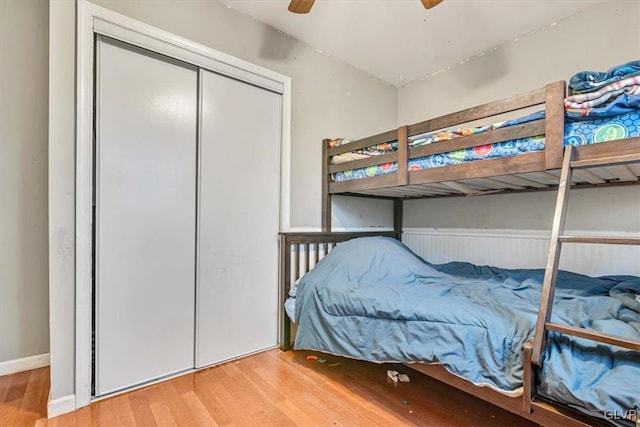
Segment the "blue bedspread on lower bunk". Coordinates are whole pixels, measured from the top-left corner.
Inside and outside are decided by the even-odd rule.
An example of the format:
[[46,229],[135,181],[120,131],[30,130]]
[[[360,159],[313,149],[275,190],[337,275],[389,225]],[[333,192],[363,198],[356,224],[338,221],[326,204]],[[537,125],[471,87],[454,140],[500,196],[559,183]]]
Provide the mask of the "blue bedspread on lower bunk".
[[[543,135],[537,137],[523,138],[494,144],[417,158],[409,160],[408,166],[409,170],[419,170],[489,159],[508,157],[531,152],[543,151],[545,147],[545,139]],[[601,118],[590,120],[571,122],[567,122],[565,126],[565,145],[583,145],[640,136],[640,111],[636,111],[617,116]],[[397,162],[334,173],[334,181],[344,181],[388,174],[397,172]],[[446,140],[438,144],[447,144]],[[538,118],[543,118],[543,114]]]
[[[302,279],[297,287],[295,301],[295,318],[298,325],[294,348],[315,350],[377,362],[439,362],[449,371],[478,385],[482,384],[504,392],[520,392],[523,380],[523,345],[532,339],[540,297],[543,270],[511,270],[461,263],[432,265],[419,258],[401,243],[392,239],[374,237],[357,239],[339,245]],[[594,345],[575,339],[557,338],[552,333],[540,391],[556,400],[594,410],[622,410],[639,407],[640,403],[640,355],[598,344],[597,354],[593,354]],[[640,278],[627,276],[594,278],[561,271],[558,277],[553,321],[588,327],[640,340],[640,303],[635,302],[635,295],[640,294]]]

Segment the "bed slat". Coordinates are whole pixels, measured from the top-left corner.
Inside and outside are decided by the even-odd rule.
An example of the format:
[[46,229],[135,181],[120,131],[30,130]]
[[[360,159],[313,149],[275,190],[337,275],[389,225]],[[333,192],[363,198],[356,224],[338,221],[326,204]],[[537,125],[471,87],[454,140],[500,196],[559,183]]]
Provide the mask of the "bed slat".
[[337,164],[331,164],[329,167],[329,173],[334,173],[362,168],[388,163],[393,163],[398,161],[398,152],[392,152],[383,154],[361,159],[346,162]]
[[583,170],[575,170],[574,173],[574,181],[576,181],[576,177],[580,180],[588,182],[592,184],[600,184],[605,183],[605,181],[591,171],[585,169]]
[[293,267],[294,273],[294,282],[298,280],[300,277],[300,245],[295,243],[294,248],[294,263]]
[[314,259],[314,266],[318,264],[319,260],[320,247],[320,243],[316,242],[315,244]]
[[510,184],[516,185],[524,187],[543,188],[547,188],[547,185],[538,182],[531,179],[524,178],[516,175],[506,175],[500,176],[492,177],[493,180],[504,182]]
[[310,246],[309,242],[304,243],[305,259],[305,264],[304,269],[302,272],[302,275],[310,270]]
[[598,342],[617,346],[640,352],[640,342],[627,339],[620,337],[615,337],[594,331],[592,331],[582,328],[548,322],[545,326],[547,330],[564,334],[592,340]]
[[394,141],[397,139],[397,130],[393,130],[358,140],[342,145],[334,147],[330,147],[327,155],[332,156],[345,153],[379,144]]
[[626,165],[618,165],[616,166],[607,166],[607,170],[618,177],[622,181],[638,181],[638,178],[634,172]]

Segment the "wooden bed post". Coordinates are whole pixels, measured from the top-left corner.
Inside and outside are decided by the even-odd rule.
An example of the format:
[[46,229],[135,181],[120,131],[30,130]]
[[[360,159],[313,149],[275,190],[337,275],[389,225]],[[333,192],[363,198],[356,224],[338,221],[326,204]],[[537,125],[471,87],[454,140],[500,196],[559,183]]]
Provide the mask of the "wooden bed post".
[[400,186],[407,185],[408,181],[408,126],[402,126],[398,128],[397,143],[397,177],[396,186]]
[[322,143],[322,214],[321,223],[323,232],[331,232],[331,226],[332,204],[331,196],[329,192],[330,177],[329,170],[330,161],[329,148],[330,139],[324,139]]
[[533,345],[531,342],[527,342],[524,347],[524,360],[523,394],[523,411],[526,413],[531,413],[531,401],[535,398],[536,386],[536,382],[535,371],[532,362]]
[[564,100],[566,92],[566,84],[564,80],[546,85],[545,98],[545,169],[557,169],[562,166],[564,137],[564,129],[565,119]]
[[397,198],[399,199],[394,199],[394,231],[396,235],[396,240],[401,240],[402,235],[403,221],[403,199]]
[[279,306],[282,313],[280,317],[280,349],[283,351],[289,351],[291,348],[291,325],[285,310],[284,309],[284,305],[289,293],[291,281],[291,243],[286,235],[281,234],[280,237],[280,291]]
[[[402,186],[407,185],[408,181],[408,126],[401,126],[398,128],[397,143],[397,177],[396,186]],[[397,240],[401,240],[401,236],[403,224],[403,199],[399,198],[394,200],[394,230]]]

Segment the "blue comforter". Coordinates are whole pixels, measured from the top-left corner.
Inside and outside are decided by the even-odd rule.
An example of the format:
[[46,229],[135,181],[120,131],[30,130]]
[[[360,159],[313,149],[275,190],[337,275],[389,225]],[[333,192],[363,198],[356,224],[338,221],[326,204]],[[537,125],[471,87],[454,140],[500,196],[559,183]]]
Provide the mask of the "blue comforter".
[[[511,270],[461,263],[434,265],[427,263],[396,240],[380,237],[356,239],[339,245],[300,281],[296,291],[295,316],[298,326],[295,349],[310,349],[377,362],[438,362],[451,372],[478,385],[486,385],[503,392],[517,394],[523,383],[523,345],[532,339],[540,297],[543,270]],[[637,407],[640,403],[640,355],[602,345],[597,345],[551,334],[541,386],[542,392],[564,403],[580,405],[590,410],[623,410]],[[640,310],[634,296],[640,293],[640,279],[626,276],[593,278],[567,272],[559,272],[552,321],[588,327],[640,340]]]

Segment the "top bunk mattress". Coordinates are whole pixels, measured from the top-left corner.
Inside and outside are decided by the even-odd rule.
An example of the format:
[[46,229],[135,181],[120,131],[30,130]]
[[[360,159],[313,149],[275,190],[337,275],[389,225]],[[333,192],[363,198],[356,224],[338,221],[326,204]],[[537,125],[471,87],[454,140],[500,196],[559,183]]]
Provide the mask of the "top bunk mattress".
[[[408,163],[408,171],[422,170],[482,160],[509,157],[526,153],[543,151],[545,147],[544,135],[534,137],[524,138],[412,159]],[[640,110],[614,116],[565,123],[564,145],[585,145],[640,136]],[[520,124],[539,119],[544,117],[544,112],[539,112],[528,116],[502,123],[474,128],[464,128],[425,135],[414,136],[409,139],[409,149],[431,143],[444,143],[448,140],[467,135]],[[394,162],[334,173],[333,178],[335,182],[385,175],[395,173],[398,169],[397,163]],[[388,153],[397,149],[397,142],[392,142],[360,150],[356,154],[348,153],[332,157],[332,162],[336,164],[351,160]],[[334,140],[334,146],[346,144],[350,140]]]

